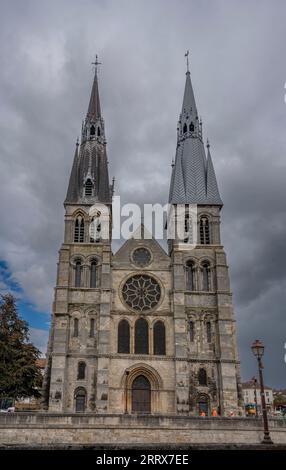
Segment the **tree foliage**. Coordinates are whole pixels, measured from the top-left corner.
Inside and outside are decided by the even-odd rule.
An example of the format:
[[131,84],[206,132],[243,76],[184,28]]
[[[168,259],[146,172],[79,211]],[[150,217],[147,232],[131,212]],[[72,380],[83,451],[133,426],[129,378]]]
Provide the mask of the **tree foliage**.
[[15,299],[10,293],[0,297],[0,397],[10,397],[14,398],[27,397],[39,397],[42,380],[41,372],[39,368],[36,364],[36,360],[40,357],[40,352],[29,340],[29,331],[27,322],[22,319],[18,316]]

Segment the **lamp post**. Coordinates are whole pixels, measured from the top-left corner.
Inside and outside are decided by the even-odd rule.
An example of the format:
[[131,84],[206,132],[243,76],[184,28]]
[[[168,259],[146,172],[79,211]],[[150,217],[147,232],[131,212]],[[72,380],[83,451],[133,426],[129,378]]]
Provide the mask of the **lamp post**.
[[260,386],[261,400],[262,412],[264,428],[264,437],[262,443],[265,444],[273,444],[272,439],[271,441],[270,434],[268,424],[268,419],[266,407],[265,398],[264,386],[262,368],[263,370],[262,358],[264,351],[264,345],[259,339],[253,342],[251,348],[253,353],[257,359],[258,363]]
[[254,377],[252,378],[254,389],[254,394],[255,410],[255,416],[257,419],[258,415],[258,411],[257,396],[257,381],[256,377]]
[[126,371],[126,378],[125,395],[125,414],[128,414],[128,379],[129,371]]

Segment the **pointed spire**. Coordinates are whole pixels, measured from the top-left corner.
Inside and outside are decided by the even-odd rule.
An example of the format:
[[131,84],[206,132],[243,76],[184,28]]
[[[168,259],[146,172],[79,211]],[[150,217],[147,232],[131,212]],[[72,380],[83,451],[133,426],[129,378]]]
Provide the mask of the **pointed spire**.
[[222,201],[220,196],[213,164],[210,151],[210,144],[208,138],[207,140],[207,161],[206,178],[207,198],[208,204],[222,204]]
[[98,57],[96,54],[96,59],[94,63],[93,64],[95,67],[95,71],[93,84],[90,98],[88,110],[87,115],[88,118],[94,120],[101,117],[101,111],[99,94],[98,81],[98,65],[100,65],[100,62],[98,61]]
[[[172,170],[169,197],[169,202],[175,204],[207,204],[222,205],[219,193],[214,170],[209,150],[209,142],[207,145],[209,157],[207,159],[202,137],[202,119],[199,120],[189,71],[187,62],[187,69],[182,111],[180,117],[178,125],[178,137],[175,164]],[[188,59],[188,52],[186,56]]]
[[186,74],[186,78],[184,94],[183,100],[182,111],[182,116],[184,116],[184,114],[191,115],[195,118],[197,115],[197,111],[194,94],[189,70],[187,70]]
[[69,184],[67,192],[66,201],[64,202],[68,202],[76,200],[78,196],[77,191],[77,186],[78,188],[77,181],[77,171],[78,167],[79,151],[79,142],[77,138],[73,164],[70,177]]

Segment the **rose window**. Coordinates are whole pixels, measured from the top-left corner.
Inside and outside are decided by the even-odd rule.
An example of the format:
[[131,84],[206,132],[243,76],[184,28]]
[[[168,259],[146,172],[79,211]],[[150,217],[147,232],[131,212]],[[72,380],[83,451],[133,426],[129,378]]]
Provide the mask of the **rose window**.
[[146,311],[155,308],[159,302],[161,295],[161,289],[159,283],[155,279],[150,276],[146,275],[139,275],[139,274],[131,277],[126,281],[123,287],[122,291],[122,295],[125,302],[128,306],[135,310]]

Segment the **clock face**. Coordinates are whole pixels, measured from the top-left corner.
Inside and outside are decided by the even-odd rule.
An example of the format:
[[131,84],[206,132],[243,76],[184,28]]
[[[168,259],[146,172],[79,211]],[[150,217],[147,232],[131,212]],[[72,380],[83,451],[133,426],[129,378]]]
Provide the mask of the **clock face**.
[[148,275],[144,275],[138,274],[139,275],[134,275],[127,279],[122,289],[122,296],[127,306],[133,309],[141,312],[150,310],[156,307],[160,301],[161,295],[161,289],[159,284],[156,279]]
[[136,249],[135,249],[132,255],[132,259],[133,263],[140,267],[144,267],[151,263],[151,255],[150,251],[143,247],[141,247]]

